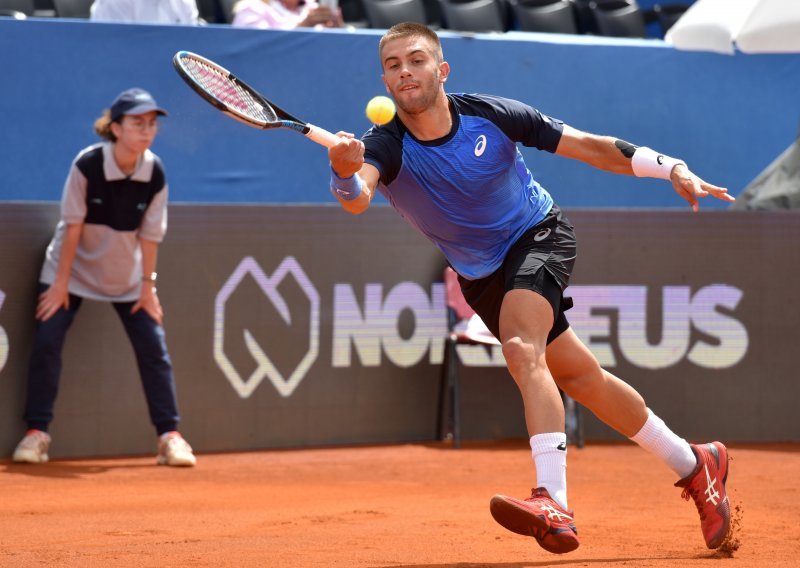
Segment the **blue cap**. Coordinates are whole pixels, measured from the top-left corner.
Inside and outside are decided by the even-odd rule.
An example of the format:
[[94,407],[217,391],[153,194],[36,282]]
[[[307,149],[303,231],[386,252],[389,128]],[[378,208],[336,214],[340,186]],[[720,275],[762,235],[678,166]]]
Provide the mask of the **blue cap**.
[[110,109],[112,121],[117,122],[125,115],[138,115],[153,111],[165,116],[168,114],[165,110],[159,107],[151,94],[144,90],[139,88],[133,88],[125,91],[118,95],[112,104]]

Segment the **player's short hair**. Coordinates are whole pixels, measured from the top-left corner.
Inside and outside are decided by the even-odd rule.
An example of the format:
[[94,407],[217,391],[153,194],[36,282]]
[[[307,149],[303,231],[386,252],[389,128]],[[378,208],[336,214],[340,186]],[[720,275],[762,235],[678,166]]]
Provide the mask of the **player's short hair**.
[[382,52],[384,45],[390,41],[403,38],[416,37],[421,37],[427,39],[433,48],[433,53],[437,63],[441,63],[444,58],[441,43],[437,34],[431,29],[424,25],[412,22],[404,22],[392,26],[382,37],[379,43],[379,59],[382,65]]

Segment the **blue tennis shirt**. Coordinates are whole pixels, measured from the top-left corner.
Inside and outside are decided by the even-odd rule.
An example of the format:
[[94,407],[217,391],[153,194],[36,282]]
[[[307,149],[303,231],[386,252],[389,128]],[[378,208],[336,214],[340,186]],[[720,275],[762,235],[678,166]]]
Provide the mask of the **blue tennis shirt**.
[[563,131],[563,123],[521,102],[496,96],[469,94],[448,94],[453,124],[451,131],[439,140],[419,141],[407,130],[398,117],[386,125],[373,127],[364,135],[365,161],[378,169],[380,176],[378,188],[400,215],[420,231],[441,250],[453,268],[466,279],[479,279],[488,276],[500,267],[508,251],[523,233],[541,221],[551,209],[553,200],[549,193],[534,180],[517,147],[517,143],[555,153]]

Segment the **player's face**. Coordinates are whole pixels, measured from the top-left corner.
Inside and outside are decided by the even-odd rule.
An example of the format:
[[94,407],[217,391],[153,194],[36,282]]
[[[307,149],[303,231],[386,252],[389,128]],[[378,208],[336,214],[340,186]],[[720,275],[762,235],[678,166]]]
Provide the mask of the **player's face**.
[[383,70],[383,79],[388,91],[392,96],[400,110],[408,114],[419,114],[433,106],[447,76],[449,68],[445,62],[439,62],[433,47],[427,39],[420,37],[397,38],[386,43],[381,53]]
[[156,111],[152,111],[139,115],[125,115],[119,123],[114,131],[118,144],[121,144],[134,153],[142,153],[151,146],[158,131],[158,115]]

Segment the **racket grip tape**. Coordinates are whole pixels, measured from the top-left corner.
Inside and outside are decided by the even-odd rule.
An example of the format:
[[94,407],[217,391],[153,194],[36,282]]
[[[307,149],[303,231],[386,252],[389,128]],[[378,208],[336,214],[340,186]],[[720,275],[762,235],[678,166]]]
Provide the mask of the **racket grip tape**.
[[313,141],[327,148],[330,148],[336,145],[340,140],[340,138],[334,134],[326,130],[311,124],[307,124],[308,131],[304,135]]

